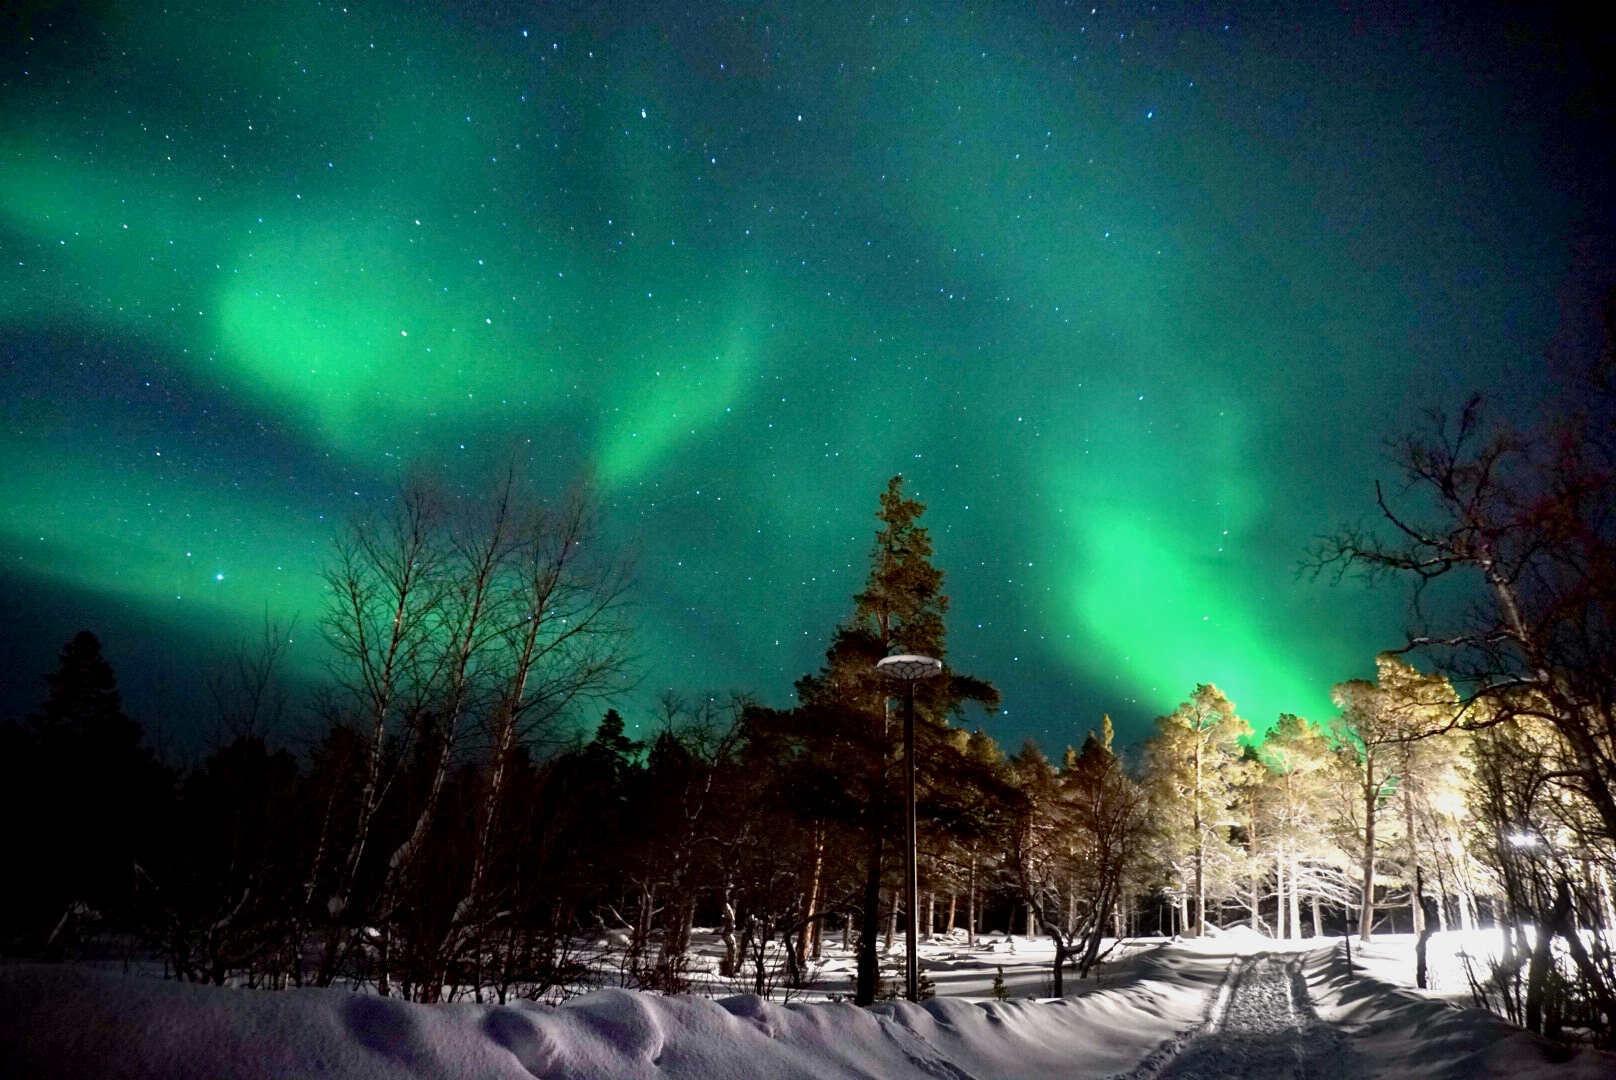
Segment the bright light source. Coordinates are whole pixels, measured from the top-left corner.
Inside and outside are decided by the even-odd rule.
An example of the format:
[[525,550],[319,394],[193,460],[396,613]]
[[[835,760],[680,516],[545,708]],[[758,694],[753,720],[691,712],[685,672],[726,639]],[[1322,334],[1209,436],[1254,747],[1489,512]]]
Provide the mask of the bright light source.
[[1517,832],[1506,835],[1505,839],[1511,846],[1519,848],[1529,848],[1538,846],[1541,842],[1538,837],[1529,833]]

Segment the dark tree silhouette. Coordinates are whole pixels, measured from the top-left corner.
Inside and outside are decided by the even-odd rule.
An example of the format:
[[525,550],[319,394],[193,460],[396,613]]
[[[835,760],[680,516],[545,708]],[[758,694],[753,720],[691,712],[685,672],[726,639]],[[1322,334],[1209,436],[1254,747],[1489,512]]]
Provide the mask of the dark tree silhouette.
[[140,859],[151,850],[172,789],[172,778],[143,743],[141,726],[124,714],[114,673],[95,634],[83,630],[64,646],[56,672],[46,677],[49,692],[41,708],[22,724],[8,723],[0,736],[7,829],[5,864],[14,887],[5,890],[6,925],[13,927],[13,950],[59,960],[71,951],[81,930],[97,921],[119,926],[129,919]]
[[945,746],[948,719],[973,700],[991,712],[997,708],[999,691],[984,681],[955,673],[946,667],[945,616],[949,600],[942,591],[943,573],[931,564],[932,548],[928,532],[920,522],[925,505],[904,495],[902,476],[895,476],[880,497],[879,524],[864,590],[855,596],[853,617],[836,631],[819,674],[800,679],[796,688],[801,707],[783,721],[803,746],[803,758],[815,768],[836,771],[839,795],[826,812],[860,832],[865,854],[855,1001],[867,1005],[877,995],[879,907],[888,843],[897,837],[901,801],[891,788],[901,756],[900,723],[891,707],[896,688],[875,670],[876,661],[900,649],[945,660],[944,677],[923,682],[915,691],[917,757],[921,785],[926,785]]

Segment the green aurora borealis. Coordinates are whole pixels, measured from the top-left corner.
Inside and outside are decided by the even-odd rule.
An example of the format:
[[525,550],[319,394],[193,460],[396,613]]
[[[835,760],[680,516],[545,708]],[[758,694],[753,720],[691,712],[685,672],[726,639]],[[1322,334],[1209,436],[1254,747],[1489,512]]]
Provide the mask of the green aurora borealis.
[[218,643],[251,633],[265,611],[301,617],[295,663],[317,665],[318,561],[334,529],[420,466],[472,485],[515,452],[552,491],[587,471],[606,510],[607,539],[635,553],[641,682],[622,708],[643,719],[660,691],[747,690],[784,705],[861,584],[878,490],[897,471],[924,502],[952,598],[951,659],[1002,687],[1008,712],[987,726],[1002,741],[1071,742],[1109,710],[1129,737],[1203,681],[1216,681],[1260,728],[1282,710],[1327,716],[1330,684],[1362,673],[1402,632],[1402,596],[1298,579],[1295,563],[1314,535],[1368,512],[1386,438],[1476,386],[1528,408],[1546,383],[1544,356],[1610,235],[1608,104],[1573,36],[1476,8],[1461,16],[1162,6],[741,5],[617,7],[452,3],[23,3],[0,52],[0,343],[5,385],[0,541],[12,616],[4,641],[7,707],[27,709],[60,643],[82,624],[101,633],[134,704],[154,710]]

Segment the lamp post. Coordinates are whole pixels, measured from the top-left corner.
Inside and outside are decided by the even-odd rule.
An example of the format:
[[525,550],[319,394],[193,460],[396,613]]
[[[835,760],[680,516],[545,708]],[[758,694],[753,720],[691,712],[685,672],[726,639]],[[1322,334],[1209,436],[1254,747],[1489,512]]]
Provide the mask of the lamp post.
[[904,729],[906,827],[906,878],[905,885],[907,957],[906,966],[906,998],[912,1002],[918,1001],[918,885],[915,752],[914,727],[914,685],[917,680],[935,676],[942,671],[941,661],[930,657],[906,654],[889,656],[877,662],[876,669],[886,676],[904,682],[907,690]]

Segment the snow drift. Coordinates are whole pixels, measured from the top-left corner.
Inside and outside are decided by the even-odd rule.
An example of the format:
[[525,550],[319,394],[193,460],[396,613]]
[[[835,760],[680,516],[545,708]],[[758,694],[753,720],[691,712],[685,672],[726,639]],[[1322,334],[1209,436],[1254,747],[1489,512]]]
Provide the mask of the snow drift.
[[[621,1078],[772,1080],[779,1078],[938,1080],[1173,1076],[1175,1050],[1196,1045],[1234,957],[1264,943],[1225,940],[1159,948],[1143,956],[1127,984],[1055,1001],[975,1002],[951,998],[862,1009],[843,1003],[776,1004],[750,994],[719,1000],[604,990],[556,1007],[533,1003],[420,1005],[339,990],[265,992],[214,988],[76,967],[29,965],[0,968],[0,1074],[22,1078],[342,1077]],[[1307,997],[1343,1046],[1339,1076],[1587,1078],[1616,1076],[1616,1056],[1562,1053],[1495,1020],[1350,971],[1341,957],[1324,948],[1303,959]]]
[[1126,1070],[1155,1048],[1164,1031],[1197,1024],[1204,994],[1192,986],[1139,982],[1127,989],[1049,1003],[1027,1001],[977,1004],[955,999],[882,1005],[868,1010],[837,1003],[779,1005],[754,996],[712,999],[606,990],[554,1007],[538,1004],[424,1006],[337,990],[262,992],[219,989],[82,969],[33,965],[0,969],[0,1055],[11,1075],[33,1077],[279,1077],[316,1074],[341,1077],[632,1078],[889,1078],[1103,1076]]

